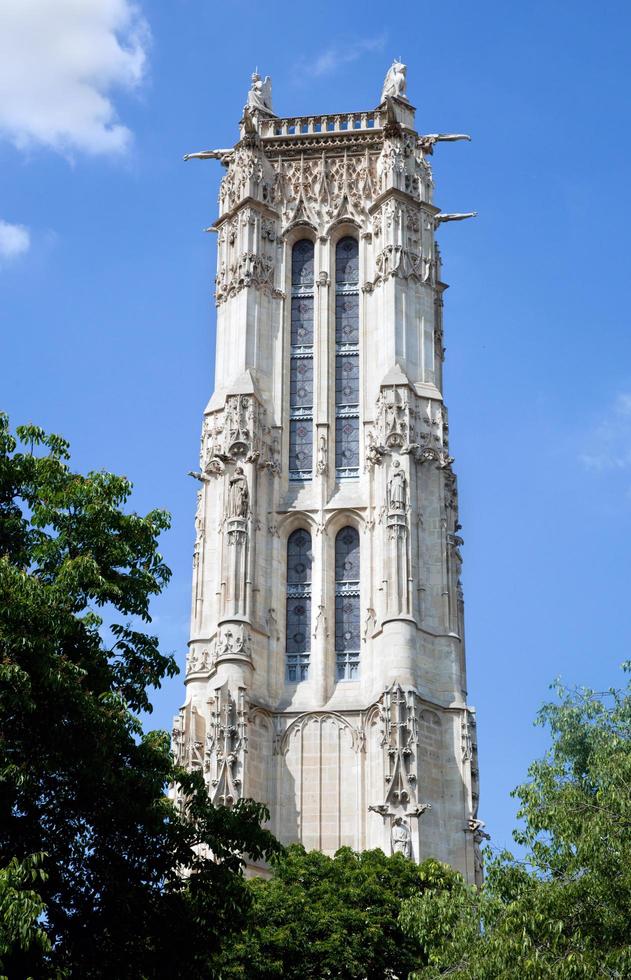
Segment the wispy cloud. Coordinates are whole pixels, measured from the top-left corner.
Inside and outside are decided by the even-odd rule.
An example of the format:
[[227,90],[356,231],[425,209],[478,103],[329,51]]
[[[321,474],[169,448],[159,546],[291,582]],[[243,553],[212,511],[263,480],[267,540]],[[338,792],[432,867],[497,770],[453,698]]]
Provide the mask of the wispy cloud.
[[348,43],[336,42],[332,44],[311,59],[304,59],[301,63],[301,69],[311,77],[321,77],[333,74],[344,65],[357,61],[364,55],[376,51],[382,50],[386,42],[386,35],[382,34],[374,37],[355,40]]
[[67,154],[76,150],[92,154],[121,154],[130,145],[131,131],[119,120],[112,92],[137,88],[145,75],[149,29],[136,4],[129,0],[3,0],[0,5],[0,134],[20,149],[39,144]]
[[28,251],[30,247],[30,234],[28,229],[22,225],[12,224],[0,219],[0,262],[11,260],[16,258]]
[[[148,26],[135,0],[0,0],[0,136],[21,150],[42,146],[69,156],[77,151],[93,155],[122,155],[132,141],[132,131],[119,120],[113,93],[138,88],[145,75],[150,34]],[[0,220],[0,266],[28,252],[31,244],[30,232],[25,226]]]
[[593,470],[625,470],[631,468],[631,392],[619,393],[602,418],[596,422],[583,440],[583,448],[579,455],[579,461],[587,468]]

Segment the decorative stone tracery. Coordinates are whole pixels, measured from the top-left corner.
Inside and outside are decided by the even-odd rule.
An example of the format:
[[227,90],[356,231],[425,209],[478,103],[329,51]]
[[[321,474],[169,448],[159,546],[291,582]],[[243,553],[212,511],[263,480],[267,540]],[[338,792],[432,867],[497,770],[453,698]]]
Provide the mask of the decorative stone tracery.
[[209,704],[209,725],[205,749],[204,771],[207,775],[212,799],[214,803],[230,807],[242,796],[243,775],[248,739],[248,702],[245,688],[240,687],[234,693],[224,684],[216,690]]

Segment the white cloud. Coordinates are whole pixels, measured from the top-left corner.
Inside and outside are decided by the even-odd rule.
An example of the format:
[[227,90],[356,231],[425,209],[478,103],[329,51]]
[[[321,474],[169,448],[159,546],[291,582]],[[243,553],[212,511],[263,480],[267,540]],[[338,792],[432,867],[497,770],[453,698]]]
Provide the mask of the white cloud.
[[385,34],[377,37],[360,39],[346,44],[338,43],[332,44],[308,63],[301,66],[303,71],[307,72],[308,76],[319,77],[332,74],[343,65],[356,61],[365,54],[373,51],[380,50],[384,47],[386,39]]
[[622,470],[631,468],[631,393],[624,392],[618,395],[602,419],[596,423],[583,441],[586,448],[579,454],[579,460],[586,467],[593,470]]
[[12,224],[0,219],[0,261],[16,258],[30,249],[30,234],[27,228],[21,225]]
[[119,121],[110,95],[114,89],[134,89],[142,80],[146,67],[146,54],[149,37],[148,27],[135,4],[129,0],[0,0],[0,133],[19,148],[41,144],[66,153],[76,149],[93,154],[114,154],[124,152],[130,141],[131,131]]

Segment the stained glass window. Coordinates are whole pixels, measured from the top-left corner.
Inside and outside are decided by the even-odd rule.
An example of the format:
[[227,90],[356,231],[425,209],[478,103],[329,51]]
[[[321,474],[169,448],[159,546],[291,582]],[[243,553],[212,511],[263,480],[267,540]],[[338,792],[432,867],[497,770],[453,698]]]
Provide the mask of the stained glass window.
[[360,572],[359,568],[360,554],[359,534],[354,527],[345,527],[338,533],[335,543],[335,634],[336,676],[337,680],[352,680],[358,676],[360,651],[360,593],[359,588]]
[[309,667],[311,624],[311,570],[312,566],[311,535],[303,529],[298,529],[291,534],[287,543],[287,588],[286,611],[286,661],[287,681],[296,682],[307,679]]
[[336,250],[336,282],[344,284],[358,284],[359,280],[358,249],[358,245],[356,239],[349,237],[345,237],[338,242]]
[[336,473],[338,477],[357,477],[359,470],[359,299],[358,242],[350,237],[345,237],[338,242],[336,249],[335,339],[336,347],[335,372],[336,446]]
[[290,335],[290,376],[289,475],[292,480],[311,479],[313,462],[313,352],[314,330],[314,244],[306,239],[296,243],[292,250],[291,326]]

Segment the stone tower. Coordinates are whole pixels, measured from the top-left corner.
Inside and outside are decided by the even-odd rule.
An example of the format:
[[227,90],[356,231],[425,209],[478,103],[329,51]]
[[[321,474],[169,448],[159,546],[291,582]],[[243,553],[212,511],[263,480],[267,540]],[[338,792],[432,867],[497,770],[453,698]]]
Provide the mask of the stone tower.
[[417,134],[414,108],[406,97],[406,66],[395,62],[386,77],[378,109],[282,119],[273,113],[270,80],[254,75],[235,147],[188,155],[219,160],[226,170],[219,193],[217,288],[216,388],[204,412],[194,554],[191,636],[186,665],[186,702],[175,723],[174,744],[180,761],[203,771],[212,800],[228,806],[244,795],[268,804],[271,830],[284,842],[296,841],[331,854],[342,845],[402,852],[418,862],[429,855],[450,863],[473,882],[481,877],[475,717],[467,703],[457,495],[443,396],[443,291],[440,256],[434,234],[441,223],[472,215],[442,213],[432,202],[433,182],[429,159],[436,143],[469,137]]

